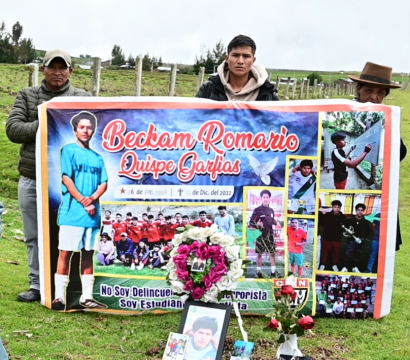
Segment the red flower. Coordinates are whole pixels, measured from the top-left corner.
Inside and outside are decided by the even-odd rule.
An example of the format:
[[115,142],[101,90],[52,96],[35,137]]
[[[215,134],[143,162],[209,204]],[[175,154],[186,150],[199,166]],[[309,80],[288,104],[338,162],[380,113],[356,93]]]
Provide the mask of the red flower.
[[209,245],[208,245],[204,243],[200,243],[197,248],[196,251],[196,255],[203,260],[205,260],[209,258],[208,249],[209,251]]
[[284,285],[283,287],[282,285],[281,294],[284,295],[292,295],[294,292],[294,288],[290,285]]
[[213,283],[211,278],[208,273],[208,275],[203,276],[203,281],[205,288],[205,290],[209,290],[212,287]]
[[192,291],[194,287],[194,283],[192,279],[191,279],[187,281],[183,289],[186,291]]
[[308,330],[313,328],[315,324],[314,319],[310,316],[303,316],[298,322],[298,323],[304,330]]
[[184,281],[188,281],[190,279],[190,275],[188,271],[182,270],[178,270],[177,269],[176,274],[180,280]]
[[205,290],[199,287],[196,287],[192,292],[192,298],[196,300],[198,300],[202,298],[205,292]]
[[293,300],[294,300],[298,297],[297,296],[296,292],[294,292],[290,295]]
[[280,326],[280,322],[276,319],[272,319],[268,325],[269,328],[275,330],[277,330]]
[[187,245],[181,245],[180,247],[179,245],[178,251],[179,255],[186,257],[187,256],[191,253],[191,246]]

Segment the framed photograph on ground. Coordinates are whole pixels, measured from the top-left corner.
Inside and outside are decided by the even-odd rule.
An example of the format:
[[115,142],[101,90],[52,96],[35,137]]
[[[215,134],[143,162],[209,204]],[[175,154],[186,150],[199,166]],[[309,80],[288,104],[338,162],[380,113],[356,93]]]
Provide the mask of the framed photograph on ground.
[[170,333],[165,349],[165,351],[162,360],[183,360],[185,355],[187,344],[189,340],[189,336],[177,333]]
[[220,360],[222,356],[225,340],[229,324],[230,316],[232,308],[230,305],[205,303],[197,301],[190,301],[185,303],[182,318],[179,329],[180,334],[191,336],[188,342],[184,359],[188,360]]

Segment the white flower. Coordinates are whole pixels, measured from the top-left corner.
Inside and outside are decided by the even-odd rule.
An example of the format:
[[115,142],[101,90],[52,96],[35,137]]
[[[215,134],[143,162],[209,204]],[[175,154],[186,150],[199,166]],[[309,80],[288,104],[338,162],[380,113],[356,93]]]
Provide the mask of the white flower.
[[170,255],[171,259],[176,256],[178,255],[178,248],[173,248],[170,253]]
[[188,232],[183,232],[186,233],[187,233],[187,237],[192,239],[195,240],[200,240],[198,239],[202,238],[202,229],[198,227],[195,227],[188,230]]
[[217,287],[218,286],[213,285],[212,286],[204,295],[205,302],[210,302],[217,303],[218,301],[217,296],[218,298],[219,291]]
[[178,277],[176,273],[176,270],[170,270],[169,275],[169,279],[172,281],[178,280]]
[[233,246],[229,246],[225,248],[226,256],[228,260],[229,261],[233,261],[238,259],[239,257],[240,247],[239,245],[235,245]]
[[231,278],[234,281],[236,281],[243,276],[244,271],[242,268],[243,259],[238,259],[230,264],[230,269],[228,272],[227,276]]
[[[210,227],[205,227],[207,228],[203,228],[202,235],[205,238],[207,238],[213,235],[215,232],[214,228]],[[213,225],[217,226],[218,225],[213,224],[212,227]]]
[[242,269],[243,260],[241,259],[237,259],[237,260],[231,263],[230,264],[229,269],[232,271],[234,271]]
[[186,292],[183,289],[184,285],[185,284],[180,281],[175,280],[171,281],[170,280],[171,285],[171,289],[173,292],[174,293],[179,293]]
[[229,246],[233,245],[235,240],[234,237],[233,237],[229,235],[225,235],[220,239],[219,244],[220,246],[224,248],[228,246]]
[[240,269],[236,270],[232,270],[228,271],[227,276],[231,278],[234,281],[236,281],[243,276],[244,271],[243,269]]
[[219,245],[219,244],[221,240],[225,235],[221,232],[217,232],[213,234],[210,238],[211,243]]
[[182,302],[182,304],[183,302],[184,304],[189,297],[189,295],[184,295],[180,297],[180,298]]
[[216,283],[216,285],[220,291],[231,291],[235,289],[236,288],[238,284],[237,282],[232,280],[229,276],[223,276],[220,280],[220,281]]
[[174,246],[175,247],[179,246],[181,244],[183,240],[182,241],[182,237],[181,235],[183,234],[176,234],[172,240],[172,243]]

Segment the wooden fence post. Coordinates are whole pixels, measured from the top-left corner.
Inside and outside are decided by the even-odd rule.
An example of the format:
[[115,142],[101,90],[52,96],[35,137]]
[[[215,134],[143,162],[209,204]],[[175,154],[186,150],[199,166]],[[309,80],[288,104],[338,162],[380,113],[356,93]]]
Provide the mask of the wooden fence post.
[[100,88],[101,68],[101,59],[97,57],[93,57],[93,66],[92,85],[92,95],[98,97],[99,95]]
[[334,85],[336,86],[336,93],[338,97],[340,94],[340,84],[338,83]]
[[205,67],[200,67],[199,70],[198,76],[197,89],[197,93],[199,89],[202,86],[204,78]]
[[314,85],[313,91],[312,98],[315,98],[316,96],[317,80],[315,77],[314,82],[313,87]]
[[38,86],[39,72],[39,68],[38,64],[30,64],[29,67],[29,78],[28,85],[29,87]]
[[135,69],[136,79],[135,92],[135,96],[141,96],[142,86],[142,56],[138,56],[137,58],[136,56],[136,62]]
[[320,83],[322,84],[319,84],[319,92],[318,97],[319,99],[322,98],[322,92],[324,85],[324,83]]
[[329,97],[332,98],[333,96],[333,84],[329,84],[330,90],[329,88],[330,92]]
[[309,99],[309,91],[310,81],[308,78],[306,81],[306,99]]
[[285,99],[288,99],[288,92],[290,84],[290,81],[291,79],[292,78],[288,77],[286,86],[285,95]]
[[295,98],[295,95],[297,83],[297,79],[295,77],[294,80],[292,95],[292,100],[296,99]]
[[402,91],[405,91],[409,85],[410,81],[410,78],[409,78],[402,87]]
[[280,76],[277,76],[276,87],[276,88],[279,94],[280,79]]
[[169,95],[167,95],[171,97],[174,96],[175,91],[176,75],[177,65],[175,64],[174,63],[171,67],[171,73],[169,89]]
[[305,81],[304,78],[301,82],[301,86],[300,90],[299,99],[302,99],[304,86]]

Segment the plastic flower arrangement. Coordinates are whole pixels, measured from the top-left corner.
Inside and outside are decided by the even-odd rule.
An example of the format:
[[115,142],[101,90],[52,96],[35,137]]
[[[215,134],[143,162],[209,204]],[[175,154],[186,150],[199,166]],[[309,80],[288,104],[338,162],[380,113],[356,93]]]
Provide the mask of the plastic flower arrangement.
[[298,337],[304,335],[306,330],[310,331],[315,325],[314,319],[310,316],[304,316],[300,317],[299,312],[302,306],[296,306],[292,305],[293,300],[298,296],[291,285],[284,285],[275,295],[275,300],[272,311],[267,314],[266,316],[272,319],[264,330],[268,332],[272,331],[276,331],[280,334],[278,342],[283,344],[286,340],[286,335],[294,334]]
[[[181,297],[182,301],[191,300],[199,300],[205,302],[217,303],[225,294],[231,294],[238,284],[238,279],[242,277],[244,273],[242,266],[244,262],[239,258],[240,246],[235,244],[235,238],[218,231],[218,226],[214,224],[210,227],[204,228],[194,227],[189,225],[180,233],[176,235],[172,241],[174,247],[169,253],[170,259],[167,265],[168,270],[167,281],[174,293]],[[201,259],[204,263],[203,271],[197,272],[192,269],[193,262],[195,258]]]

